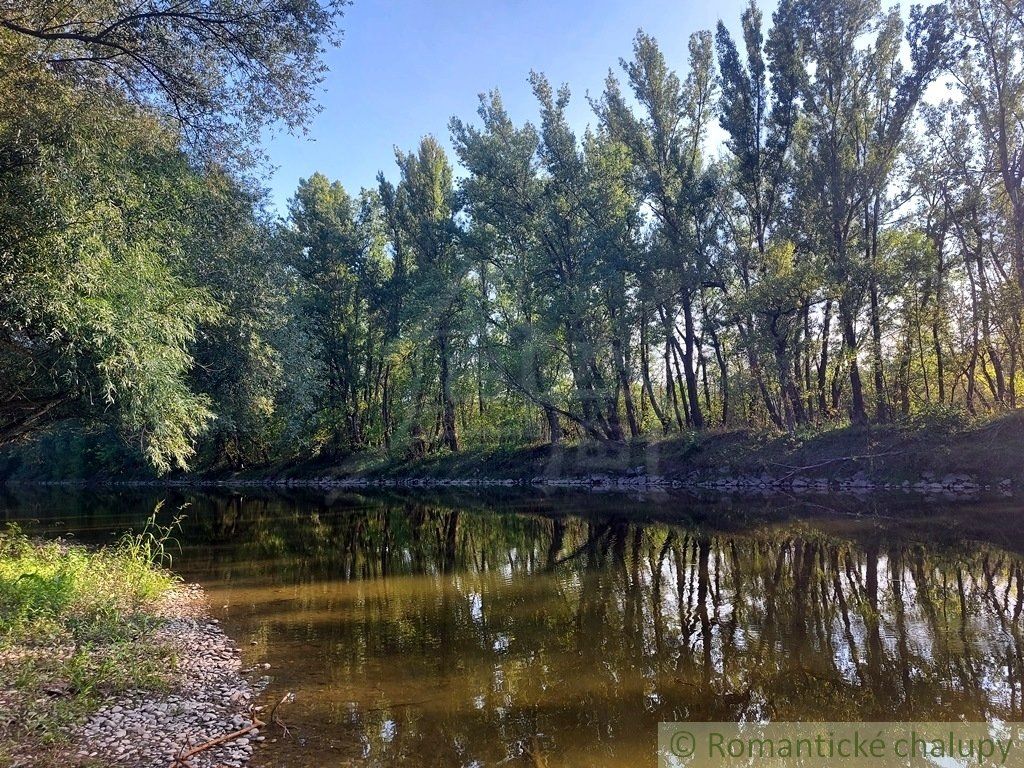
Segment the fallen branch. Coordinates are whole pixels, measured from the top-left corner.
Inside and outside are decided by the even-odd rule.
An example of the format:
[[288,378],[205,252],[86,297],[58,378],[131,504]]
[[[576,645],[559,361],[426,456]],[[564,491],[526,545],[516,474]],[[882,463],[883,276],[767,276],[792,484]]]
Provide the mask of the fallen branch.
[[169,768],[176,768],[176,766],[182,766],[189,767],[188,759],[199,753],[241,737],[248,733],[265,725],[263,721],[253,718],[253,722],[248,726],[230,733],[221,736],[208,741],[190,750],[182,755],[176,756],[172,761]]
[[268,720],[273,723],[281,727],[284,737],[287,738],[290,736],[290,732],[286,724],[276,714],[278,708],[283,704],[294,700],[294,693],[288,692],[281,700],[274,705],[269,714]]
[[880,453],[845,456],[830,459],[810,465],[799,467],[773,462],[769,462],[774,466],[792,470],[793,471],[783,476],[779,479],[785,480],[797,474],[810,470],[815,469],[835,463],[841,462],[880,458],[899,454],[903,451],[895,450]]

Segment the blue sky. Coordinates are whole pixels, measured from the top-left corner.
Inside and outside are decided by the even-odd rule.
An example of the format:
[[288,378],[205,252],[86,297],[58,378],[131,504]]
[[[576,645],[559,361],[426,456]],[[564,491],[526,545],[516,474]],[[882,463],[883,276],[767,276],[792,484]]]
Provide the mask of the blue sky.
[[[300,179],[319,170],[354,193],[361,187],[373,185],[378,170],[395,177],[394,146],[409,150],[428,132],[449,144],[449,117],[474,118],[480,93],[497,88],[514,120],[536,120],[535,104],[527,79],[531,68],[545,73],[554,84],[568,82],[574,93],[571,117],[579,131],[594,120],[584,95],[599,93],[609,66],[618,70],[618,58],[630,56],[634,31],[641,27],[657,38],[673,68],[685,72],[688,35],[699,29],[713,29],[720,17],[735,32],[746,0],[719,0],[713,3],[672,0],[355,0],[344,18],[345,42],[326,53],[329,69],[319,97],[323,108],[305,136],[275,135],[265,143],[275,170],[268,181],[273,202],[281,213]],[[774,1],[761,2],[768,24]]]

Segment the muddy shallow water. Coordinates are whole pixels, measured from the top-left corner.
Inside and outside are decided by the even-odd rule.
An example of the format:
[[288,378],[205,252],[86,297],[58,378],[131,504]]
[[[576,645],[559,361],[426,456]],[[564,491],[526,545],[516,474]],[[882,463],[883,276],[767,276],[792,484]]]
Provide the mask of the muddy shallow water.
[[691,497],[564,494],[320,493],[256,494],[21,489],[0,491],[0,520],[18,521],[31,532],[72,534],[90,542],[107,542],[160,507],[160,519],[185,514],[174,569],[205,586],[216,615],[242,648],[246,663],[270,663],[265,704],[295,694],[279,711],[292,736],[271,728],[255,762],[267,766],[652,766],[659,720],[884,720],[1021,719],[1024,670],[1021,504],[1010,499],[975,504],[899,499],[702,500]]

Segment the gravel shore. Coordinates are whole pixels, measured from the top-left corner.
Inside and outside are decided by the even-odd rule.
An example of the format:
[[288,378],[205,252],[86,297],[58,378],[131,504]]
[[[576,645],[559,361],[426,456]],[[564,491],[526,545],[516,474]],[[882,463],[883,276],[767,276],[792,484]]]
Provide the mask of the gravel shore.
[[[243,673],[239,651],[215,620],[208,617],[204,595],[198,584],[178,588],[165,599],[159,611],[167,620],[155,633],[155,641],[171,648],[177,661],[169,689],[164,692],[130,692],[107,702],[91,716],[75,737],[73,751],[78,762],[85,765],[114,765],[135,768],[166,768],[193,748],[252,724],[251,705],[256,690]],[[238,768],[249,761],[255,744],[264,738],[256,729],[243,735],[175,763],[175,768],[212,768],[219,766]]]

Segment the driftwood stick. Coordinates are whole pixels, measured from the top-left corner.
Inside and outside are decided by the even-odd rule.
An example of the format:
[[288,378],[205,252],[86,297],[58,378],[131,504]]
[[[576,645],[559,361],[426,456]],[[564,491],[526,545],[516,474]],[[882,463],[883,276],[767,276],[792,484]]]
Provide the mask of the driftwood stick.
[[854,455],[831,458],[820,462],[805,466],[799,467],[773,462],[770,463],[774,466],[781,467],[792,471],[780,479],[787,479],[799,473],[836,463],[881,458],[902,453],[898,450],[889,451],[871,454]]
[[271,708],[268,718],[268,721],[278,725],[282,728],[283,734],[286,739],[290,736],[290,732],[286,724],[276,714],[279,707],[294,698],[293,692],[289,692],[284,695],[285,696]]
[[253,722],[248,726],[230,733],[221,736],[208,741],[193,748],[187,752],[174,758],[169,768],[175,768],[176,764],[179,765],[189,766],[188,759],[196,754],[238,738],[264,725],[263,721],[253,718]]
[[181,766],[181,768],[192,768],[191,764],[183,757],[186,751],[191,748],[191,738],[186,735],[184,742],[181,745],[172,761],[170,768],[175,768],[175,766]]
[[278,708],[285,703],[291,698],[293,694],[289,692],[284,695],[284,697],[274,705],[270,711],[269,715],[268,720],[272,722],[276,720],[276,713]]

